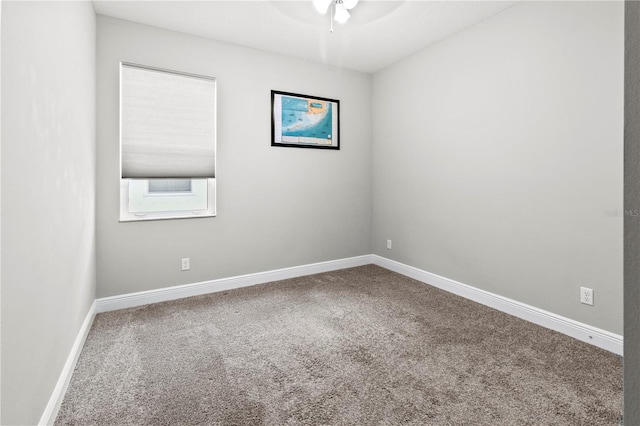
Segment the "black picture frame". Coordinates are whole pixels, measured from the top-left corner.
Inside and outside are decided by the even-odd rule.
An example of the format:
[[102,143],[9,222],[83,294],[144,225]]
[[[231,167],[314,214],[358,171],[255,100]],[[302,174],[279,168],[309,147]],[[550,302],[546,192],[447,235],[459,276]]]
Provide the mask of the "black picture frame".
[[281,91],[271,90],[271,146],[340,150],[340,100]]

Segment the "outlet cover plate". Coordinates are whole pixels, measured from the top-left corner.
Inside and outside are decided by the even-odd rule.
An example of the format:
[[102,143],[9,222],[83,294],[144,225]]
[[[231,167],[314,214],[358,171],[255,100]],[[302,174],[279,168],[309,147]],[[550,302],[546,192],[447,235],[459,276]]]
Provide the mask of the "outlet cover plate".
[[183,258],[181,261],[181,269],[182,271],[186,271],[190,269],[190,259],[188,258]]
[[593,293],[593,289],[588,288],[584,287],[580,287],[580,302],[588,305],[593,306],[594,302]]

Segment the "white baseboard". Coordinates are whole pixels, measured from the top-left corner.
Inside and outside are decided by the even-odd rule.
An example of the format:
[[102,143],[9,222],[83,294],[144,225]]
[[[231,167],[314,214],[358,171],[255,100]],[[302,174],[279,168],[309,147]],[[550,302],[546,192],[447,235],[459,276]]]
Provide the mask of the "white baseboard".
[[104,312],[200,295],[302,276],[365,265],[372,263],[417,280],[536,324],[559,332],[609,351],[619,355],[623,355],[623,337],[619,335],[522,303],[478,288],[376,255],[366,255],[355,257],[311,264],[288,268],[165,288],[96,299],[96,313]]
[[567,335],[622,356],[623,352],[623,337],[618,335],[532,306],[480,289],[413,267],[376,255],[372,255],[372,262],[377,265],[441,289],[474,301],[514,316]]
[[97,299],[97,313],[121,309],[200,295],[286,279],[370,264],[372,263],[371,255],[360,256],[293,267],[202,282],[121,295]]
[[95,312],[98,313],[189,297],[302,276],[365,265],[372,263],[409,277],[517,317],[573,337],[619,355],[623,355],[623,337],[618,335],[541,309],[422,270],[376,255],[366,255],[355,257],[233,277],[109,297],[97,299]]
[[60,376],[38,425],[52,425],[58,413],[81,351],[92,324],[94,317],[98,313],[172,300],[260,284],[275,281],[370,264],[374,264],[503,312],[564,334],[622,356],[623,352],[623,337],[619,335],[578,322],[526,304],[492,293],[376,255],[366,255],[355,257],[311,264],[209,281],[96,299],[90,308],[78,334]]
[[96,301],[94,301],[91,306],[79,331],[51,396],[38,424],[39,426],[52,425],[54,423],[71,379],[74,370],[82,349],[92,325],[96,312]]

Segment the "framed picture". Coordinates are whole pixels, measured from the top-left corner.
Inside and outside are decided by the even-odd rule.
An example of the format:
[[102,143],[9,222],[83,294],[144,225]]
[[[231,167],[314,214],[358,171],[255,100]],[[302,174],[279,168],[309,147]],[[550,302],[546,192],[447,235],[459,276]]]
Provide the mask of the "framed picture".
[[276,91],[271,90],[271,94],[272,118],[271,116],[272,130],[271,146],[329,149],[340,150],[339,100],[330,99],[299,94]]

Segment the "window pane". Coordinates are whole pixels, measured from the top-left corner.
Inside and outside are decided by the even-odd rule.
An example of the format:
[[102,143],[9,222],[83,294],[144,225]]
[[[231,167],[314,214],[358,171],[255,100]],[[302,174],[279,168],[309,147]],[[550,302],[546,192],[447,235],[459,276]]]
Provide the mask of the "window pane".
[[157,193],[161,194],[168,193],[192,193],[192,179],[150,179],[148,182],[148,193]]
[[186,211],[207,210],[209,206],[208,201],[208,179],[195,179],[191,180],[191,191],[186,193],[156,193],[149,191],[149,180],[141,179],[129,179],[128,210],[131,213],[175,212]]

